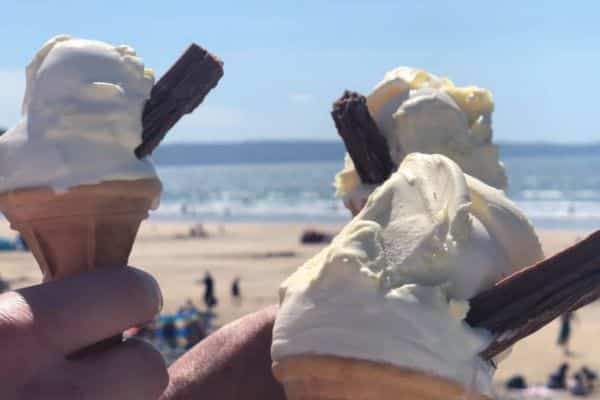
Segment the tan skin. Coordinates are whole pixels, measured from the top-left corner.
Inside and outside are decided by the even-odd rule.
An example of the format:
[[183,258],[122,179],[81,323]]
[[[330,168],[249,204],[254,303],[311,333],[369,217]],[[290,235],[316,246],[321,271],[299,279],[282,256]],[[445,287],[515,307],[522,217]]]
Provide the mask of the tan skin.
[[137,341],[129,341],[75,360],[67,360],[66,355],[111,336],[130,326],[150,321],[160,310],[162,303],[160,291],[154,279],[144,272],[130,268],[113,268],[105,270],[82,274],[75,277],[5,293],[0,296],[0,376],[2,400],[42,399],[47,400],[99,400],[103,399],[122,400],[146,400],[159,397],[168,383],[167,371],[161,356],[147,344]]
[[270,346],[272,328],[276,312],[276,306],[269,307],[225,326],[190,350],[167,371],[163,360],[159,353],[143,342],[131,340],[75,360],[67,360],[66,355],[120,332],[128,327],[152,320],[162,306],[161,294],[156,281],[149,275],[139,270],[129,267],[90,272],[62,280],[0,294],[0,382],[11,382],[2,386],[2,400],[44,399],[49,400],[140,400],[157,399],[166,400],[206,398],[285,400],[284,392],[271,374]]
[[219,399],[223,400],[246,399],[285,400],[285,395],[282,388],[272,375],[270,352],[273,325],[277,309],[276,306],[271,306],[242,318],[225,326],[198,344],[169,368],[170,383],[161,400]]

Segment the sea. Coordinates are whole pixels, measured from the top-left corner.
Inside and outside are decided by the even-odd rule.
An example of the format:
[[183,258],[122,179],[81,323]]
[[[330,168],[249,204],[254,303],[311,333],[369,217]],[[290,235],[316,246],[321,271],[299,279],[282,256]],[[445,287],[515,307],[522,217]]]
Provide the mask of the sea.
[[[155,221],[233,222],[268,223],[279,222],[300,222],[309,224],[326,223],[342,223],[349,220],[349,215],[340,200],[334,196],[333,177],[343,163],[339,161],[325,161],[205,165],[158,166],[158,172],[165,186],[161,207],[150,216]],[[600,228],[600,154],[569,154],[567,150],[564,154],[508,156],[502,159],[509,178],[508,195],[532,221],[537,228],[548,229],[590,230]]]

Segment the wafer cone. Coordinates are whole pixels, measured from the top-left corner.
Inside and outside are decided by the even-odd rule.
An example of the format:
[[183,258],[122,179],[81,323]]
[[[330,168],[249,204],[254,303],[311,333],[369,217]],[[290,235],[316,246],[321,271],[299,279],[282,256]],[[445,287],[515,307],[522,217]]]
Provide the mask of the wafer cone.
[[156,208],[162,185],[158,179],[141,179],[132,181],[118,180],[102,182],[98,184],[75,186],[64,192],[55,192],[49,188],[18,190],[0,194],[0,209],[8,219],[12,228],[20,232],[34,255],[44,275],[44,281],[53,280],[88,270],[105,267],[126,265],[134,241],[141,221],[147,218],[149,209]]
[[273,372],[276,378],[283,384],[288,400],[399,400],[489,400],[489,398],[480,394],[470,392],[458,384],[442,378],[426,374],[418,371],[370,361],[331,356],[313,355],[300,355],[286,358],[273,363]]

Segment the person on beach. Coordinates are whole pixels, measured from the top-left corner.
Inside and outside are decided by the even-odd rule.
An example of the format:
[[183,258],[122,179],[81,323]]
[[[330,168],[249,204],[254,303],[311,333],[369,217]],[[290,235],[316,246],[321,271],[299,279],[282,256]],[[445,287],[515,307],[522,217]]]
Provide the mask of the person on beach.
[[557,342],[558,346],[563,348],[563,352],[565,356],[569,357],[572,353],[570,352],[569,345],[571,334],[571,325],[572,321],[576,320],[574,312],[567,312],[560,317],[560,327],[559,336]]
[[241,299],[240,284],[240,278],[236,276],[232,282],[231,289],[231,295],[234,300],[234,301],[238,301]]
[[167,317],[160,317],[165,319],[161,328],[161,335],[163,340],[168,347],[172,350],[176,349],[178,344],[177,341],[177,330],[174,316],[169,316]]
[[186,322],[185,329],[186,342],[185,347],[186,351],[190,349],[206,337],[207,333],[204,325],[200,318],[196,314]]
[[585,375],[579,371],[578,373],[574,374],[573,381],[574,381],[570,389],[570,393],[575,396],[584,397],[590,394],[593,388],[586,383]]
[[0,380],[2,384],[2,400],[54,399],[67,400],[152,400],[180,400],[196,398],[285,400],[284,391],[272,375],[270,352],[272,330],[277,307],[272,306],[244,317],[225,326],[199,343],[174,363],[168,370],[162,357],[151,345],[134,338],[75,359],[68,357],[73,352],[152,319],[161,311],[162,297],[156,281],[146,272],[130,267],[95,270],[64,279],[0,294]]
[[181,306],[179,308],[178,312],[196,313],[200,312],[199,311],[196,307],[191,298],[186,298],[185,303]]
[[213,278],[211,274],[207,271],[204,278],[201,282],[204,284],[205,288],[203,299],[206,306],[209,310],[215,306],[218,302],[218,301],[215,295],[214,289],[215,283]]
[[550,375],[548,381],[546,385],[549,389],[561,390],[566,388],[566,380],[569,367],[568,363],[562,363],[557,370]]

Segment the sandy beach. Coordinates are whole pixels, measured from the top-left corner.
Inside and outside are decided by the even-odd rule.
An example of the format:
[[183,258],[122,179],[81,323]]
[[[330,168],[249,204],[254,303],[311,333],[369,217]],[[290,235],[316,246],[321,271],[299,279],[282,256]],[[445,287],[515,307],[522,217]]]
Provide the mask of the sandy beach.
[[[208,270],[213,275],[216,285],[218,325],[222,325],[245,314],[277,302],[277,289],[282,280],[301,264],[321,249],[323,245],[302,245],[299,239],[302,231],[307,228],[317,228],[323,231],[335,233],[339,227],[334,225],[280,224],[208,224],[204,226],[208,234],[207,238],[183,238],[189,233],[190,225],[179,223],[175,224],[144,222],[129,263],[154,274],[162,287],[166,311],[173,311],[188,298],[203,307],[202,298],[203,286],[200,282]],[[556,321],[532,336],[520,342],[509,357],[502,363],[495,377],[499,383],[517,373],[524,375],[529,384],[542,384],[548,375],[563,361],[568,361],[573,371],[584,364],[600,371],[600,346],[595,346],[595,342],[600,335],[600,305],[596,302],[577,313],[578,321],[574,325],[572,343],[573,356],[566,359],[556,344],[558,325]],[[40,281],[41,275],[30,253],[18,252],[2,252],[0,256],[0,273],[3,278],[9,280],[14,288],[36,284]],[[547,255],[554,254],[590,232],[580,231],[552,231],[538,231]],[[242,300],[239,304],[233,301],[230,295],[230,284],[235,277],[240,277]],[[0,222],[0,236],[15,236],[5,222]]]

